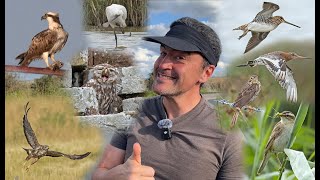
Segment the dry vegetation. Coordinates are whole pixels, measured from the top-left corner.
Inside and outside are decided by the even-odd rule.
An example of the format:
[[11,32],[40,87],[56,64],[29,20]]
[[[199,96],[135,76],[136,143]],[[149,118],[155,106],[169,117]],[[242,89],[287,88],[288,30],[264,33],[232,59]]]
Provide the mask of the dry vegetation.
[[107,21],[105,10],[106,7],[112,4],[120,4],[126,7],[128,15],[126,22],[127,26],[140,27],[146,26],[147,22],[146,23],[147,17],[147,0],[93,0],[83,0],[83,7],[84,17],[83,21],[85,26],[101,26],[104,22],[108,22]]
[[91,66],[99,64],[107,63],[115,67],[128,67],[133,65],[134,63],[134,55],[126,52],[124,51],[109,51],[97,49],[88,48],[88,61],[89,61],[88,65]]
[[230,88],[231,84],[227,77],[212,77],[203,85],[202,89],[202,93],[217,93],[215,92],[221,93],[225,92]]

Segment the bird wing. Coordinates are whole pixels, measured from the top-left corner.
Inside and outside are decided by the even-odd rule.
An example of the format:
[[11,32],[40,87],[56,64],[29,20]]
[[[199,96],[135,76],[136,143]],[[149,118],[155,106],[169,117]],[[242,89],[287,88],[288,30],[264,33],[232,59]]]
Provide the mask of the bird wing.
[[241,108],[246,105],[251,101],[253,100],[255,96],[259,93],[260,89],[259,85],[256,83],[254,83],[250,85],[245,87],[239,94],[233,105],[234,107],[238,107]]
[[115,14],[113,18],[109,23],[112,22],[120,16],[122,14]]
[[276,4],[269,2],[264,2],[263,5],[263,10],[262,10],[258,13],[254,19],[254,20],[259,19],[265,19],[271,17],[272,17],[273,12],[277,11],[279,8],[280,7]]
[[69,33],[65,31],[66,34],[64,39],[63,40],[63,41],[59,49],[58,48],[56,52],[60,51],[65,45],[68,39],[69,34],[67,34]]
[[281,87],[287,90],[286,94],[287,98],[287,100],[294,102],[298,101],[297,100],[297,89],[296,84],[294,79],[292,70],[287,66],[286,77],[284,80],[279,80],[279,83]]
[[244,53],[245,53],[249,51],[255,47],[260,43],[267,37],[270,32],[255,32],[251,31],[252,35],[252,36],[249,40]]
[[294,79],[292,70],[287,66],[285,60],[274,60],[266,58],[265,57],[264,62],[266,67],[269,71],[276,79],[282,88],[286,89],[286,94],[287,100],[294,102],[298,101],[297,100],[297,89],[296,84]]
[[40,146],[40,145],[37,140],[36,136],[28,120],[27,115],[30,108],[27,109],[27,107],[29,103],[30,102],[28,102],[25,107],[25,114],[23,118],[23,123],[24,133],[27,140],[30,146],[34,149],[39,146]]
[[286,61],[282,59],[273,58],[269,58],[265,57],[263,61],[266,67],[269,71],[276,79],[276,80],[280,81],[281,80],[285,80],[287,72],[287,68]]
[[43,52],[46,52],[50,50],[54,45],[57,40],[57,32],[49,29],[45,29],[47,30],[44,30],[35,35],[32,39],[32,41],[27,52],[27,57],[24,59],[33,59],[38,56],[41,56]]
[[274,127],[271,133],[271,135],[267,143],[265,150],[267,151],[272,150],[272,146],[274,142],[275,139],[282,133],[283,127],[283,122],[282,124],[280,120]]
[[73,154],[75,155],[71,155],[63,153],[56,151],[48,151],[46,155],[47,156],[56,157],[60,157],[62,156],[67,157],[73,160],[83,159],[84,158],[88,156],[91,152],[88,152],[84,154],[79,155]]

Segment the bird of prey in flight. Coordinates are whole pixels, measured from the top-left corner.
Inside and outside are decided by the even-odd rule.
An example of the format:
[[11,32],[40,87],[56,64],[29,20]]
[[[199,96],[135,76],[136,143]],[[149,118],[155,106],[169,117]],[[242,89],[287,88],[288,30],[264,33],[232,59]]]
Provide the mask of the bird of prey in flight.
[[[63,65],[62,61],[56,60],[55,61],[54,54],[62,50],[66,43],[68,38],[68,32],[65,31],[62,24],[60,22],[58,13],[48,12],[42,16],[40,20],[46,19],[48,22],[48,28],[40,32],[33,37],[30,45],[27,51],[22,53],[15,58],[19,61],[19,65],[24,66],[28,66],[33,61],[37,59],[42,59],[45,61],[47,68],[50,68],[51,70],[60,69]],[[53,64],[49,65],[48,58],[50,58],[53,62]]]
[[25,136],[27,140],[27,141],[32,148],[33,149],[29,149],[23,148],[27,153],[28,154],[25,160],[25,163],[32,158],[34,159],[32,163],[25,169],[28,170],[30,166],[37,162],[39,159],[45,156],[58,157],[59,157],[63,156],[71,159],[74,160],[82,159],[88,156],[91,152],[88,152],[83,154],[77,155],[75,154],[71,155],[56,151],[53,151],[49,150],[49,146],[47,145],[43,145],[39,144],[36,136],[28,120],[27,115],[29,110],[28,106],[29,102],[28,102],[25,107],[25,113],[23,119],[23,127]]

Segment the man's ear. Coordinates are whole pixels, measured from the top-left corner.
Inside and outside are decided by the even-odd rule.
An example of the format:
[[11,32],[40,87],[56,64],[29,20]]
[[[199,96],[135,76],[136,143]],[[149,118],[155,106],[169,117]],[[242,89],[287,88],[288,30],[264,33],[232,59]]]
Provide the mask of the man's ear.
[[204,69],[200,79],[199,80],[200,83],[205,83],[212,75],[215,69],[215,66],[213,65],[208,65],[210,66],[206,66]]

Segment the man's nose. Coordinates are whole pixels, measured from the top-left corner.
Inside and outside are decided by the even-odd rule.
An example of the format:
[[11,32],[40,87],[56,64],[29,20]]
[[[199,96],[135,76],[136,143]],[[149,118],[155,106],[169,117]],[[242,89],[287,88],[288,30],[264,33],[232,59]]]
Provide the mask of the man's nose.
[[172,61],[170,57],[171,56],[166,55],[166,56],[160,59],[159,58],[158,64],[158,68],[165,69],[171,69],[172,67]]

